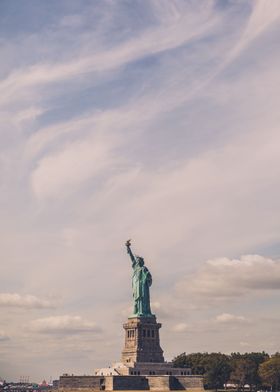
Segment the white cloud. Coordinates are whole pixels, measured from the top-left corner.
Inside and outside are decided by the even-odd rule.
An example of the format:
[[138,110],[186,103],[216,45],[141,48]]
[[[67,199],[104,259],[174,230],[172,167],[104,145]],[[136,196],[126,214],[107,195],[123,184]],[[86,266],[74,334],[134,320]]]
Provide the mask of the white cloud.
[[44,113],[44,109],[34,106],[30,106],[32,107],[28,107],[18,112],[14,118],[12,119],[17,125],[21,125],[26,122],[33,121],[39,116],[43,113]]
[[56,305],[51,301],[42,299],[35,297],[37,296],[29,295],[23,295],[16,293],[0,293],[0,307],[7,307],[28,308],[52,308]]
[[2,342],[10,340],[10,338],[5,332],[1,331],[0,332],[0,342]]
[[100,327],[97,326],[96,323],[88,321],[79,316],[62,315],[60,316],[52,316],[44,318],[37,319],[30,322],[30,329],[35,332],[41,333],[52,334],[75,334],[86,333],[90,332],[97,333],[101,331]]
[[152,313],[156,314],[157,316],[161,318],[166,319],[170,317],[170,305],[167,305],[166,301],[163,305],[161,302],[157,301],[153,301],[152,303],[151,301],[151,307]]
[[245,341],[240,341],[240,346],[243,348],[247,348],[251,346],[250,343],[249,343]]
[[[91,145],[91,148],[96,145],[106,146],[108,150],[114,145],[120,143],[118,132],[131,127],[142,120],[148,117],[147,114],[150,101],[147,103],[145,99],[145,103],[137,101],[117,109],[110,109],[102,111],[94,111],[63,122],[57,122],[49,126],[39,128],[36,133],[31,134],[26,144],[25,150],[26,158],[31,159],[47,152],[51,154],[54,143],[56,147],[55,154],[60,152],[58,146],[62,145],[64,149],[70,149],[77,144]],[[68,138],[72,140],[72,144],[64,141]],[[81,134],[87,136],[80,137]]]
[[114,161],[111,153],[112,145],[112,141],[107,138],[101,139],[96,138],[71,143],[65,146],[59,151],[42,158],[39,162],[37,167],[33,172],[31,178],[31,183],[33,191],[38,198],[42,198],[55,197],[65,193],[75,191],[75,187],[92,177],[99,175],[105,169]]
[[219,323],[233,323],[237,322],[238,323],[247,322],[248,320],[243,316],[239,316],[228,313],[223,313],[221,314],[216,316],[216,321]]
[[[221,299],[233,297],[238,297],[254,293],[258,294],[266,292],[271,292],[276,290],[280,290],[280,261],[267,258],[257,255],[245,255],[238,259],[221,258],[217,259],[209,260],[205,263],[198,270],[192,277],[180,282],[177,287],[179,291],[191,293],[193,297],[198,298],[211,299]],[[231,315],[222,315],[218,321],[231,317]]]
[[189,326],[185,323],[179,323],[175,325],[174,325],[172,329],[175,332],[184,332],[188,330]]

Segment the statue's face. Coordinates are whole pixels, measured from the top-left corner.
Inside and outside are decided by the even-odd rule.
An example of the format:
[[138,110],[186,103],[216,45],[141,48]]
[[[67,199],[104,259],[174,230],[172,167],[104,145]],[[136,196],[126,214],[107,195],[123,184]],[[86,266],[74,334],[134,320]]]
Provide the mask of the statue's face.
[[137,257],[137,261],[140,267],[142,267],[144,264],[144,259],[140,257]]

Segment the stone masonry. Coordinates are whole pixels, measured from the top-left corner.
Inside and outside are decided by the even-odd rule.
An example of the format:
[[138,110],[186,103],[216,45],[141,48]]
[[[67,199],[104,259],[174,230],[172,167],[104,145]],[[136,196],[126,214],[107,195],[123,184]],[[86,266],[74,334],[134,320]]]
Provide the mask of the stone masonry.
[[122,354],[122,363],[126,364],[133,363],[149,363],[147,362],[156,363],[164,363],[163,351],[160,346],[159,331],[161,324],[157,323],[155,315],[150,317],[137,317],[129,318],[127,322],[123,326],[125,330],[125,345]]
[[59,391],[62,392],[90,392],[100,390],[112,391],[113,390],[140,390],[163,391],[176,390],[203,391],[203,379],[199,376],[130,376],[107,376],[103,377],[97,376],[65,376],[60,376]]

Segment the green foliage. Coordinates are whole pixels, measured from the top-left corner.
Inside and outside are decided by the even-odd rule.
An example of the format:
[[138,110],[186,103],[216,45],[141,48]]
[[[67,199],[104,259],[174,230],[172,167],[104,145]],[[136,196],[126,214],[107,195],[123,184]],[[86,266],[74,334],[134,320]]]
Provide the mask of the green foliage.
[[247,383],[249,385],[251,390],[256,389],[261,385],[261,380],[258,371],[260,364],[269,358],[268,354],[264,352],[260,353],[253,352],[244,354],[236,353],[231,353],[231,361],[232,371],[230,377],[231,382],[238,385],[238,389],[244,389],[244,387]]
[[[257,390],[261,388],[263,377],[259,372],[260,366],[270,360],[269,354],[262,352],[255,352],[242,354],[238,353],[232,353],[231,355],[227,355],[220,353],[197,353],[187,354],[184,352],[173,359],[173,363],[175,367],[182,367],[191,368],[192,374],[200,375],[204,375],[204,381],[206,389],[222,389],[227,382],[236,384],[238,390],[244,390],[244,386],[248,384],[251,390]],[[280,355],[276,354],[276,355],[280,360]]]
[[213,389],[217,390],[218,388],[222,388],[229,378],[231,370],[230,361],[229,357],[224,354],[218,353],[211,353],[206,357],[205,362],[206,374],[205,372],[204,378],[205,386],[209,389]]
[[279,353],[276,353],[273,357],[262,363],[259,368],[259,374],[262,380],[264,385],[270,386],[273,389],[277,391],[280,386],[280,357]]
[[231,369],[230,365],[230,361],[229,357],[224,354],[218,353],[199,353],[189,354],[183,353],[173,359],[174,367],[186,367],[191,368],[192,374],[204,375],[204,380],[205,386],[209,389],[214,389],[223,388],[224,383],[228,380]]
[[246,359],[251,360],[259,366],[261,363],[268,359],[269,359],[269,355],[263,351],[264,352],[256,352],[246,353],[242,354],[238,352],[236,353],[232,353],[231,356],[231,360],[233,361],[239,359]]
[[205,368],[204,361],[205,355],[209,355],[208,354],[202,353],[195,353],[186,355],[186,353],[182,353],[173,359],[173,363],[175,367],[182,367],[191,368],[193,374],[202,375],[204,374],[206,370]]
[[259,381],[255,378],[258,377],[258,368],[255,362],[249,359],[241,358],[234,361],[234,366],[230,376],[230,381],[235,384],[238,385],[238,390],[243,389],[246,384],[250,385],[251,389],[253,385],[257,385],[255,384]]

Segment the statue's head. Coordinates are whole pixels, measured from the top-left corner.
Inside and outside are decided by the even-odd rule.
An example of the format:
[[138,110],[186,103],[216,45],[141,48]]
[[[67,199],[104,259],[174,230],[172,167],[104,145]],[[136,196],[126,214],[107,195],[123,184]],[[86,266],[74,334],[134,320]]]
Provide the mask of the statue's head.
[[143,258],[139,256],[135,256],[138,264],[139,264],[139,265],[141,268],[144,264],[144,259]]

